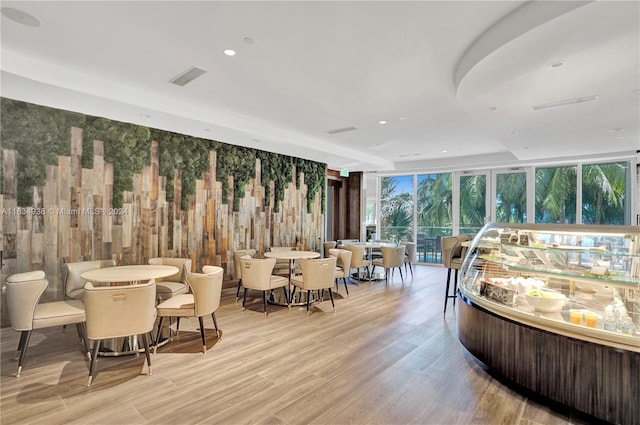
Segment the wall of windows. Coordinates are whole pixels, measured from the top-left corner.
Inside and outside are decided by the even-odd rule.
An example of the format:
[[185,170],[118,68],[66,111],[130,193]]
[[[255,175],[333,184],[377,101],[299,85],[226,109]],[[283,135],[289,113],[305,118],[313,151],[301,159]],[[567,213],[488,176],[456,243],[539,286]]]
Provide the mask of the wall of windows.
[[634,160],[595,163],[579,163],[556,166],[535,166],[477,172],[461,171],[442,173],[380,176],[378,182],[379,207],[377,211],[376,230],[374,234],[377,239],[417,241],[419,261],[426,263],[442,263],[440,240],[442,236],[464,233],[476,233],[487,221],[527,223],[571,223],[616,225],[635,224],[637,219],[632,210],[635,194]]

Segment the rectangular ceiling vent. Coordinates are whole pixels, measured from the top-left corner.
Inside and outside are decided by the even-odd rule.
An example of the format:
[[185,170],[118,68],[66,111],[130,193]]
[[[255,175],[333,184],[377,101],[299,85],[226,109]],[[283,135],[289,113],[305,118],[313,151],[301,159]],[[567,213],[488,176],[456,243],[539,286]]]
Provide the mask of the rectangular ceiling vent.
[[169,81],[170,82],[179,86],[184,86],[200,76],[206,72],[206,71],[197,67],[193,66],[192,67],[183,72]]
[[532,107],[535,111],[554,108],[559,107],[573,105],[590,102],[599,100],[597,94],[592,96],[582,97],[578,98],[549,103],[536,105]]
[[350,131],[357,130],[357,128],[353,126],[351,126],[349,127],[341,128],[327,131],[328,134],[336,134]]

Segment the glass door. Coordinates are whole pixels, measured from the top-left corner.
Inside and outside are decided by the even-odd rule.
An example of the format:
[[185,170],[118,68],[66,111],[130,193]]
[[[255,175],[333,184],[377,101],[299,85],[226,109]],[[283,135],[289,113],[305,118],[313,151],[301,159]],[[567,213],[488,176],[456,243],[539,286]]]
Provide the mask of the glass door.
[[528,182],[528,171],[522,168],[511,168],[513,169],[495,170],[492,173],[492,197],[491,220],[500,223],[526,223],[529,209],[528,196],[528,187],[531,186]]
[[457,227],[459,234],[474,234],[478,232],[488,220],[488,213],[490,206],[488,192],[488,184],[490,176],[488,172],[465,172],[458,175],[458,192],[453,194],[459,199],[453,204],[458,206],[458,214],[454,214],[454,219],[458,217],[458,224],[454,223],[454,232]]

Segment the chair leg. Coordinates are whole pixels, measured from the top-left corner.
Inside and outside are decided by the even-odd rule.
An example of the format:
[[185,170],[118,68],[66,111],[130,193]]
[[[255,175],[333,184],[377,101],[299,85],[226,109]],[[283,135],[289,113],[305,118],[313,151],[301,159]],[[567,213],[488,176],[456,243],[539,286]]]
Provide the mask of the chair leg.
[[345,278],[347,277],[343,278],[343,280],[345,288],[347,295],[348,297],[349,295],[349,294],[347,282],[347,278]]
[[22,331],[19,344],[20,352],[17,372],[15,377],[20,377],[22,368],[25,358],[32,330]]
[[88,387],[91,385],[94,375],[96,360],[97,360],[97,356],[102,340],[96,340],[94,344],[94,346],[90,366],[88,379],[86,385]]
[[144,333],[143,335],[142,333],[142,338],[145,350],[146,359],[148,367],[148,371],[147,375],[152,375],[151,358],[150,354],[149,337],[149,333]]
[[176,319],[176,336],[179,335],[179,329],[180,319],[179,315]]
[[262,291],[263,304],[263,308],[265,319],[267,316],[267,306],[266,295],[266,291]]
[[159,344],[161,335],[162,325],[164,318],[162,315],[159,320],[157,333],[156,338],[154,344],[154,354],[157,350],[157,348]]
[[15,356],[15,360],[18,360],[20,356],[22,350],[25,344],[26,339],[28,334],[28,331],[22,331],[20,335],[20,337]]
[[308,316],[310,302],[311,292],[311,290],[307,290],[306,310]]
[[402,285],[404,285],[404,281],[403,277],[402,268],[400,267],[398,267],[401,278]]
[[215,312],[212,312],[211,315],[213,322],[216,333],[216,335],[219,339],[219,331],[215,314]]
[[295,286],[293,286],[293,287],[290,294],[289,295],[289,302],[292,303],[294,302],[294,298],[295,292],[297,287]]
[[414,276],[413,273],[412,265],[410,262],[409,265],[409,271],[410,269],[412,280]]
[[79,334],[84,346],[85,351],[89,356],[90,357],[90,352],[87,339],[86,326],[86,322],[81,322],[83,323],[77,323],[76,326]]
[[455,269],[454,277],[453,296],[453,306],[455,307],[457,295],[457,291],[458,273],[458,269]]
[[241,279],[239,279],[238,282],[236,294],[236,301],[238,300],[241,287]]
[[247,288],[243,288],[244,292],[243,293],[243,298],[242,309],[245,310],[246,296],[247,292]]
[[328,288],[328,290],[330,297],[333,309],[333,312],[335,312],[335,306],[334,299],[331,288]]
[[206,345],[205,329],[204,325],[204,321],[202,316],[199,316],[198,318],[200,326],[200,330],[203,347],[203,353],[206,353],[207,348]]
[[451,268],[449,268],[447,274],[447,279],[445,293],[444,308],[443,315],[446,314],[447,303],[449,296],[449,292],[451,273]]

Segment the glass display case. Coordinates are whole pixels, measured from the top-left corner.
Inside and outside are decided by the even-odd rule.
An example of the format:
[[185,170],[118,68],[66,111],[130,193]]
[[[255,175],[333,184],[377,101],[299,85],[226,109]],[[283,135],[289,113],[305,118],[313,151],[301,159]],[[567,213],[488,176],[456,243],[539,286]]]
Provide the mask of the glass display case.
[[609,422],[640,425],[640,405],[637,401],[640,391],[640,226],[604,226],[488,223],[470,242],[462,265],[457,310],[457,336],[468,351],[485,364],[503,376],[539,394]]
[[640,349],[640,227],[608,226],[500,224],[488,223],[476,236],[470,245],[462,268],[460,288],[462,295],[483,307],[521,322],[580,338]]

